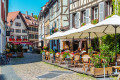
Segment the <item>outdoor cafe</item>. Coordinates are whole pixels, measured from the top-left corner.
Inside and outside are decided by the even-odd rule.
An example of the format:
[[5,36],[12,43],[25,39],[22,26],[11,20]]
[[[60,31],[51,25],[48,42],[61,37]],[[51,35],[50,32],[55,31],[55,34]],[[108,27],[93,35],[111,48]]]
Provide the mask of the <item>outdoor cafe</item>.
[[[76,46],[71,46],[73,47],[72,50],[70,50],[69,45],[66,49],[58,51],[53,50],[55,49],[51,49],[47,50],[44,46],[44,50],[42,52],[41,50],[43,61],[68,69],[77,72],[82,73],[93,76],[97,77],[104,76],[104,77],[106,76],[117,75],[120,69],[120,56],[119,52],[120,48],[119,45],[120,40],[119,36],[120,30],[120,16],[116,15],[114,15],[109,18],[105,19],[105,20],[94,25],[92,24],[86,24],[86,25],[81,27],[78,29],[73,28],[67,31],[63,32],[57,32],[50,36],[45,39],[46,40],[72,40],[72,45],[75,45],[76,43]],[[77,46],[78,46],[77,49],[73,49]]]

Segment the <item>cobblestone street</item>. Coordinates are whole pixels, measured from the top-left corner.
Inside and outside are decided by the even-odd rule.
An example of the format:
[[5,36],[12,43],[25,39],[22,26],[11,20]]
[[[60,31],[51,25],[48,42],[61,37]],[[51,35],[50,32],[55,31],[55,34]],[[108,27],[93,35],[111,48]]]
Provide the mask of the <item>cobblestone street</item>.
[[85,74],[80,74],[69,71],[62,68],[57,67],[43,62],[41,60],[41,56],[39,54],[35,54],[25,53],[24,56],[24,58],[15,58],[11,59],[10,64],[5,66],[1,66],[0,69],[1,74],[0,76],[0,80],[97,80],[89,76],[83,75]]

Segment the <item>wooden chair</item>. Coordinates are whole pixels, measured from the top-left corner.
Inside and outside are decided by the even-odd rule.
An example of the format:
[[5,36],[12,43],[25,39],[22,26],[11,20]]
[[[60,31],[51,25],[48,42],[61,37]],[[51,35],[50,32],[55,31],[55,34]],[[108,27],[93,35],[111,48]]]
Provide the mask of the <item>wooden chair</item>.
[[74,67],[80,63],[80,54],[78,53],[77,52],[74,56]]

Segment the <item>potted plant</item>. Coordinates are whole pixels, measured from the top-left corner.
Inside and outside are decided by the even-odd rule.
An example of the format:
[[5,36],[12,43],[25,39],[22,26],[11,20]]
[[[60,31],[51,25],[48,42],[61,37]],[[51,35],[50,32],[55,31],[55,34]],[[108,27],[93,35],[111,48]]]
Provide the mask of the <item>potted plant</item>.
[[98,23],[98,19],[95,19],[90,22],[93,24],[97,24]]
[[107,19],[111,17],[112,15],[108,16],[106,16],[105,19]]
[[49,47],[45,46],[44,45],[43,50],[47,50],[47,48]]
[[55,52],[51,49],[48,51],[50,52],[50,56],[53,57],[53,55]]
[[67,51],[65,51],[63,55],[64,58],[70,58],[70,53]]
[[43,49],[42,51],[41,49],[40,54],[45,55],[45,51]]
[[82,23],[81,26],[81,27],[86,25],[86,23]]
[[105,74],[107,74],[111,75],[112,73],[112,67],[109,67],[110,59],[111,58],[110,55],[111,51],[109,51],[109,46],[104,44],[100,47],[100,52],[95,55],[94,54],[90,55],[92,57],[90,59],[91,61],[94,65],[95,66],[90,69],[91,73],[95,76],[102,75],[104,74],[104,65],[105,67]]

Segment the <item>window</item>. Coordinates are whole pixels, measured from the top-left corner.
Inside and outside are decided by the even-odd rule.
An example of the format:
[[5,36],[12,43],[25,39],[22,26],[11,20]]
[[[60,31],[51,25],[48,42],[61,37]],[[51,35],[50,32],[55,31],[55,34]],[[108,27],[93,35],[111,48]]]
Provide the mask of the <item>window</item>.
[[28,27],[28,28],[30,32],[32,28],[30,27]]
[[98,7],[95,7],[94,10],[94,19],[98,19]]
[[38,35],[35,35],[35,39],[38,39]]
[[14,29],[10,29],[10,32],[14,32]]
[[16,29],[16,33],[21,33],[21,30],[20,29]]
[[9,38],[14,39],[14,36],[10,36]]
[[21,39],[21,36],[17,36],[17,39]]
[[20,19],[20,16],[17,16],[17,19]]
[[83,23],[86,23],[86,11],[84,11],[83,14]]
[[16,21],[15,26],[19,26],[20,28],[21,24],[22,23],[17,22]]
[[27,33],[27,31],[26,30],[22,30],[22,33]]
[[27,39],[27,36],[22,36],[23,39]]

